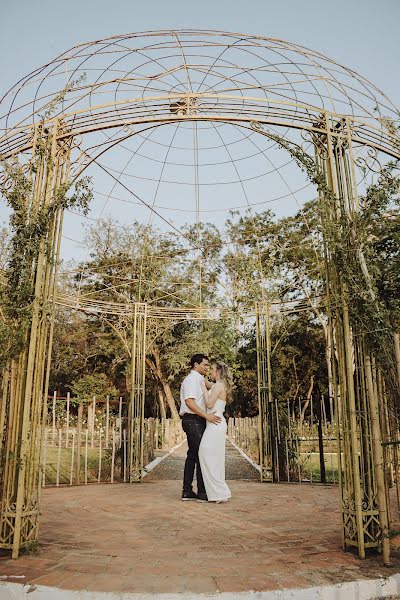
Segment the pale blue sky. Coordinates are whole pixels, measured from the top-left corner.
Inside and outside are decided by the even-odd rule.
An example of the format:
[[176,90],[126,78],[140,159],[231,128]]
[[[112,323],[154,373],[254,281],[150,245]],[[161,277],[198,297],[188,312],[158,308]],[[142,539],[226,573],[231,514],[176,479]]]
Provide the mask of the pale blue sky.
[[[0,0],[0,49],[1,63],[0,96],[20,78],[74,45],[114,35],[138,31],[183,28],[216,29],[275,37],[297,43],[318,51],[365,76],[390,96],[395,105],[400,105],[399,54],[398,49],[400,6],[399,0],[300,0],[202,0],[195,2],[188,0],[111,0],[37,0]],[[75,245],[66,238],[64,257],[81,256],[83,251],[80,244]],[[64,231],[72,238],[77,237],[82,241],[82,230],[78,234],[75,222],[71,222]],[[126,218],[122,209],[114,209],[113,215],[122,220]],[[0,205],[0,222],[5,219],[4,206]],[[110,193],[110,184],[105,184],[105,192]]]
[[400,81],[398,76],[400,5],[398,0],[204,0],[195,1],[190,0],[61,0],[0,0],[0,20],[1,92],[5,90],[20,77],[72,46],[84,42],[118,34],[154,29],[179,28],[201,28],[220,29],[275,37],[298,43],[319,51],[355,70],[371,80],[391,96],[397,105],[400,101]]

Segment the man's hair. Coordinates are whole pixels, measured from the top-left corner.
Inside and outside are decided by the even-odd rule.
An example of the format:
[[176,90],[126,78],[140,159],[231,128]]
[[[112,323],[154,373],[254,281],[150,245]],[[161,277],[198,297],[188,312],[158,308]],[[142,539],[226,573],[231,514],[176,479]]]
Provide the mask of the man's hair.
[[192,368],[195,366],[195,363],[200,364],[203,360],[204,359],[209,360],[207,355],[200,353],[193,355],[190,360],[190,364]]

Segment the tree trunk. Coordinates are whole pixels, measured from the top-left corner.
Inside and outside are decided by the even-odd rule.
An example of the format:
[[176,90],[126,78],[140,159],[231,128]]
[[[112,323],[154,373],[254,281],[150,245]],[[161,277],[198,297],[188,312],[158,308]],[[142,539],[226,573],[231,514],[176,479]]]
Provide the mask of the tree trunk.
[[164,379],[163,378],[162,384],[165,397],[167,401],[167,403],[171,413],[171,417],[175,419],[179,419],[179,413],[178,413],[174,398],[172,393],[168,382]]
[[301,423],[303,422],[306,410],[308,407],[310,403],[311,397],[313,391],[314,385],[314,380],[315,376],[313,373],[310,378],[310,385],[307,394],[306,400],[302,409],[300,417]]
[[179,416],[173,395],[166,377],[163,372],[160,357],[159,351],[157,347],[153,347],[152,358],[146,356],[146,363],[149,367],[154,377],[162,389],[164,397],[165,398],[171,414],[172,419],[173,418],[178,420]]
[[[302,286],[305,293],[308,299],[309,299],[310,305],[315,312],[318,318],[323,329],[326,343],[325,352],[326,359],[327,365],[329,398],[333,398],[333,380],[332,365],[333,353],[332,355],[333,342],[331,332],[329,325],[326,321],[326,319],[319,310],[318,308],[313,306],[308,292],[305,286]],[[332,414],[331,417],[332,420]]]
[[160,418],[162,419],[166,419],[165,401],[163,393],[160,387],[157,384],[157,390],[159,407],[160,411]]

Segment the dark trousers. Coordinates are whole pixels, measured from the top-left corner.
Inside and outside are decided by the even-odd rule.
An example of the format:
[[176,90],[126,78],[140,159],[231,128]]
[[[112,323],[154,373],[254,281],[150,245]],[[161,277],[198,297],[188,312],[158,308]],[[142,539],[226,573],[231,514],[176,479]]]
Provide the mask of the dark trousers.
[[197,492],[199,494],[204,494],[206,493],[198,455],[200,443],[206,427],[206,420],[198,415],[190,414],[185,414],[182,418],[182,426],[185,433],[186,433],[188,445],[188,451],[184,469],[183,492],[188,493],[192,490],[192,486],[195,469],[196,466]]

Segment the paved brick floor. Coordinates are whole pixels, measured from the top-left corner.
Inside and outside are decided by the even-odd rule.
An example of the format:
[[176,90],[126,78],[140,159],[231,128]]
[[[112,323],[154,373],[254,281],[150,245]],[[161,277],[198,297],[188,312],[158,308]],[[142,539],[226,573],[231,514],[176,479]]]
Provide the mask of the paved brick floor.
[[[146,480],[178,480],[182,481],[183,477],[184,465],[187,453],[187,445],[185,441],[175,452],[162,462],[146,476]],[[226,478],[229,480],[259,480],[259,472],[246,460],[237,451],[229,441],[226,442]]]
[[[149,479],[141,485],[101,485],[43,490],[40,537],[41,545],[37,555],[23,556],[16,561],[3,557],[0,561],[0,575],[14,581],[76,589],[146,592],[191,592],[204,593],[222,591],[266,590],[327,584],[367,577],[381,577],[400,571],[400,561],[395,559],[392,568],[384,568],[378,556],[362,562],[352,554],[341,551],[337,490],[333,487],[303,484],[261,484],[256,481],[230,481],[233,497],[230,503],[218,505],[180,502],[180,482],[173,480],[156,481]],[[12,577],[22,575],[23,579]]]

